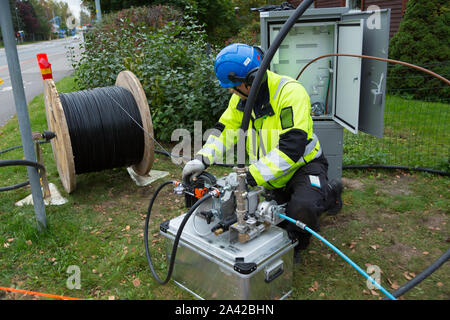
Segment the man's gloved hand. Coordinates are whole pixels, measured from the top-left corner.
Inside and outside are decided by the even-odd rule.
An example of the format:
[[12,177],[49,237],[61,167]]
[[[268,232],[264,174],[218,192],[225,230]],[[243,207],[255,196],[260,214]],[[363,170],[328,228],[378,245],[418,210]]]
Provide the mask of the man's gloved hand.
[[186,164],[183,169],[182,174],[182,179],[183,181],[187,181],[191,176],[195,177],[197,176],[206,169],[206,167],[204,163],[201,160],[195,159],[186,163]]

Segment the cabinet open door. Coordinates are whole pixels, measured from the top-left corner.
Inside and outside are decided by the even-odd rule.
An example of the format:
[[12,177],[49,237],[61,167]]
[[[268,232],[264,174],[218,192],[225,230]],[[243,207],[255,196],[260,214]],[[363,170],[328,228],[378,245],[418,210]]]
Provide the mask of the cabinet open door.
[[[359,117],[359,130],[374,136],[379,137],[383,137],[384,123],[385,99],[387,72],[387,62],[369,59],[363,59],[361,73],[361,91]],[[363,55],[384,58],[388,58],[390,22],[390,9],[382,9],[382,10],[363,12],[354,12],[342,15],[342,21],[351,21],[363,19]]]
[[[340,56],[336,58],[336,78],[335,85],[336,87],[335,104],[333,120],[356,135],[358,131],[359,116],[360,98],[361,76],[361,70],[362,62],[360,58],[348,57],[342,57]],[[363,20],[357,20],[338,24],[337,53],[348,54],[354,54],[361,55],[363,47]]]

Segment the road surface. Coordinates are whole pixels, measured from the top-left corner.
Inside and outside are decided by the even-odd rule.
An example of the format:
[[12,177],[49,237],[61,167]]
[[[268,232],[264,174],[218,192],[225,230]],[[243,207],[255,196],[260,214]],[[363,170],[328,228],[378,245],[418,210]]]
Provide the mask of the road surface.
[[[61,39],[30,44],[17,46],[18,53],[27,103],[28,103],[37,95],[43,92],[43,82],[36,56],[39,53],[46,53],[49,60],[52,66],[53,79],[57,81],[72,73],[73,69],[69,57],[69,47],[74,47],[75,56],[78,57],[80,40],[76,40],[71,37],[65,39]],[[0,51],[0,78],[4,81],[0,86],[0,128],[16,114],[16,110],[15,106],[6,56],[5,50],[3,47]]]

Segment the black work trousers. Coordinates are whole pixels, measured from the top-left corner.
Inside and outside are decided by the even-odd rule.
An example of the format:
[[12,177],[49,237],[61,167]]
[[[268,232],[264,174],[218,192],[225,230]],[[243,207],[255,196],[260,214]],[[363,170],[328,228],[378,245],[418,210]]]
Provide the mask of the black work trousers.
[[[321,214],[326,211],[335,200],[333,195],[328,186],[328,176],[327,178],[328,163],[323,154],[322,156],[314,160],[297,170],[291,179],[284,188],[273,190],[272,192],[274,200],[279,204],[287,203],[286,210],[286,215],[305,224],[316,232],[320,231],[319,220]],[[291,222],[284,220],[278,225],[287,231],[291,239],[298,239],[297,249],[304,250],[309,245],[311,234],[301,229]],[[317,182],[320,181],[320,187]]]

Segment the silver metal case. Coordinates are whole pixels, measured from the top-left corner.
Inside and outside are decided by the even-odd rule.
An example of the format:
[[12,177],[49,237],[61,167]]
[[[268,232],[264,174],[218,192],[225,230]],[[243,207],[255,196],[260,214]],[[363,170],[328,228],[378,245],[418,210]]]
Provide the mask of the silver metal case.
[[[216,300],[263,300],[284,299],[291,294],[293,270],[293,249],[296,244],[291,241],[284,230],[275,226],[270,227],[256,238],[246,243],[230,243],[228,231],[218,236],[212,233],[203,237],[212,226],[207,224],[203,219],[196,217],[194,213],[187,222],[182,232],[177,252],[172,278],[176,284],[199,299]],[[174,239],[185,214],[162,224],[160,233],[166,238],[167,253],[169,259]]]

